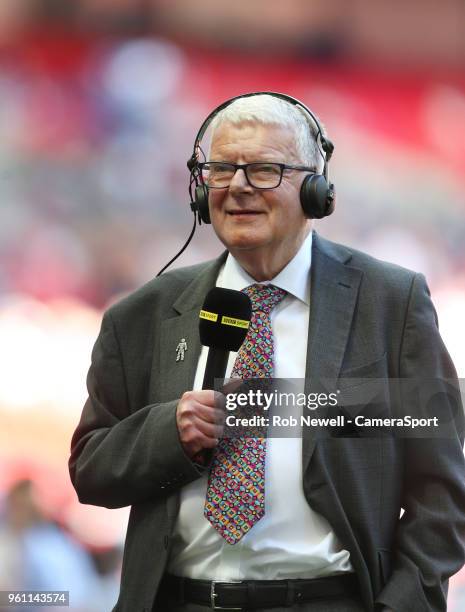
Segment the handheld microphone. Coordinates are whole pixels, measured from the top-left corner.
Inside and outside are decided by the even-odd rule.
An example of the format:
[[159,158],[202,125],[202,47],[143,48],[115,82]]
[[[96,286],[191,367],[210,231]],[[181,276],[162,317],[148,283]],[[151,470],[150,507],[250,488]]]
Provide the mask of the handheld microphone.
[[252,315],[252,305],[249,297],[244,292],[214,287],[206,296],[199,318],[199,330],[201,343],[209,348],[202,389],[214,389],[214,379],[224,379],[230,351],[238,351],[246,336]]

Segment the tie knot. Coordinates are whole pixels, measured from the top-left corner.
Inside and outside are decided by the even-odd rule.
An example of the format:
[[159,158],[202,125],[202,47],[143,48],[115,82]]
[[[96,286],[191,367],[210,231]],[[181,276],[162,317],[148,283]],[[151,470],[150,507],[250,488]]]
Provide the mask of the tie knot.
[[248,295],[252,303],[253,312],[258,310],[269,313],[287,294],[286,291],[276,286],[272,285],[253,284],[241,290]]

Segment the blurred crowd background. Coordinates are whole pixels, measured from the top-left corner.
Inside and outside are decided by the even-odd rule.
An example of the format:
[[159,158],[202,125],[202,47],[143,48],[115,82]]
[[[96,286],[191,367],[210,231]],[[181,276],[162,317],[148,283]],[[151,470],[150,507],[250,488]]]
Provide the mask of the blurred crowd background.
[[[116,600],[127,511],[80,506],[68,480],[67,465],[70,439],[86,397],[85,376],[104,307],[154,276],[183,244],[194,221],[189,206],[187,161],[199,125],[212,108],[228,97],[249,91],[278,90],[299,98],[319,115],[336,147],[329,171],[338,191],[336,215],[316,225],[321,234],[426,274],[439,315],[441,330],[461,376],[465,376],[465,35],[465,3],[461,0],[373,0],[261,0],[229,2],[218,0],[0,0],[0,590],[23,589],[70,590],[71,608],[83,612],[108,612]],[[201,226],[189,249],[175,265],[185,265],[215,256],[222,250],[210,227]],[[452,580],[449,609],[454,612],[465,609],[465,572]]]

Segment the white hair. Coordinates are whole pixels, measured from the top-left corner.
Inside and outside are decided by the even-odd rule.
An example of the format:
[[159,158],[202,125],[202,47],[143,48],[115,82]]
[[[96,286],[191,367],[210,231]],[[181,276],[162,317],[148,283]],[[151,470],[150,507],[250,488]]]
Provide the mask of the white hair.
[[[275,96],[267,94],[258,94],[253,96],[238,98],[217,114],[211,123],[212,135],[217,128],[224,123],[229,123],[236,125],[245,122],[255,122],[265,125],[277,125],[293,129],[295,136],[295,147],[301,163],[313,167],[320,172],[323,167],[323,158],[320,150],[321,144],[317,142],[319,130],[310,115],[300,107]],[[320,123],[323,135],[325,135],[325,127]]]

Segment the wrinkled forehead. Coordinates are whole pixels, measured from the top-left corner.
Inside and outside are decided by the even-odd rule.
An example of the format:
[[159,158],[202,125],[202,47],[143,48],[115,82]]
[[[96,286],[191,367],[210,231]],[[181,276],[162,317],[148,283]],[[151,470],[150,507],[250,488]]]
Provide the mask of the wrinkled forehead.
[[269,154],[273,158],[287,160],[298,160],[298,154],[296,142],[296,132],[294,127],[270,122],[266,123],[253,120],[247,120],[238,122],[223,121],[215,126],[211,136],[210,153],[209,158],[227,155],[237,156],[252,157],[259,155],[258,159]]

